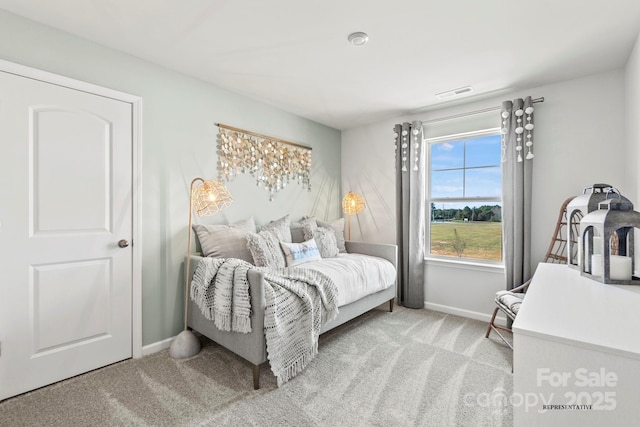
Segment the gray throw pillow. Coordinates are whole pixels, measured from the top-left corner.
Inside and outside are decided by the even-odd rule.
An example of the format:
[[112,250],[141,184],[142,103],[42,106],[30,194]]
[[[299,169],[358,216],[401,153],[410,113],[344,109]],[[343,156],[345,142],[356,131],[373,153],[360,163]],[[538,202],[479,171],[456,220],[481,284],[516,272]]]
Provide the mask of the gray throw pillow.
[[277,268],[286,266],[285,258],[282,250],[280,246],[280,242],[283,238],[277,229],[271,229],[262,231],[258,233],[249,233],[247,236],[247,247],[251,253],[254,261],[254,265],[260,267],[268,267]]
[[340,218],[330,223],[319,220],[317,220],[317,226],[325,228],[332,229],[335,233],[338,251],[341,253],[346,253],[345,240],[344,232],[345,220],[344,218]]
[[293,243],[301,243],[305,241],[304,232],[304,227],[308,225],[313,229],[317,228],[317,224],[314,217],[307,217],[297,222],[291,223],[290,228],[291,235]]
[[253,263],[253,259],[251,253],[248,249],[246,235],[249,233],[256,233],[256,228],[253,216],[242,221],[227,225],[192,225],[200,243],[204,256],[219,258],[238,258]]
[[314,239],[317,245],[322,258],[330,258],[338,256],[338,250],[334,231],[323,227],[317,227],[314,229],[307,225],[304,229],[305,240],[309,240]]
[[277,229],[282,237],[282,241],[287,243],[291,243],[292,239],[290,225],[290,217],[288,214],[283,217],[279,219],[272,221],[268,224],[256,227],[258,232],[266,230]]

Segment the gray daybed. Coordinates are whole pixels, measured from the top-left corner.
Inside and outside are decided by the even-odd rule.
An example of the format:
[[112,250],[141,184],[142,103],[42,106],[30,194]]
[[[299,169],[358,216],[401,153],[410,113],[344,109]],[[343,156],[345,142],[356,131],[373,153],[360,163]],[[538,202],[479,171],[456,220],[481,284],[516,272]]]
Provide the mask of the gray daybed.
[[[265,307],[264,274],[256,270],[248,270],[248,276],[252,312],[251,317],[251,324],[252,332],[248,333],[227,332],[218,329],[211,320],[205,318],[196,304],[190,299],[188,310],[188,326],[196,331],[228,349],[253,364],[253,381],[254,389],[259,389],[259,381],[260,365],[267,362],[267,355],[264,331],[264,313]],[[393,302],[396,296],[396,282],[391,286],[339,307],[339,313],[337,317],[323,326],[321,333],[328,331],[370,310],[388,302],[390,312],[393,308]],[[390,261],[397,270],[397,249],[395,245],[346,241],[346,247],[347,253],[355,253],[379,257]],[[191,255],[189,278],[193,276],[201,256]]]

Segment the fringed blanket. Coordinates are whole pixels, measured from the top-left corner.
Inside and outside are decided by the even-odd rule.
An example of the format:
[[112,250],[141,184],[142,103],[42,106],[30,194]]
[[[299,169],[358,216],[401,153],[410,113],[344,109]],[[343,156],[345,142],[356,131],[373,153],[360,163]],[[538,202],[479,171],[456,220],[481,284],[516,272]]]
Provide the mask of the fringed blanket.
[[245,333],[251,332],[250,314],[251,310],[247,272],[253,266],[248,262],[238,259],[231,258],[227,259],[221,258],[203,258],[198,264],[191,283],[191,298],[201,310],[205,318],[213,320],[216,327],[221,330]]
[[322,325],[336,317],[338,313],[337,302],[337,287],[328,276],[313,270],[285,268],[270,272],[265,271],[265,335],[267,347],[267,355],[273,372],[277,379],[278,386],[286,382],[305,368],[318,352],[318,339]]
[[255,267],[248,263],[235,259],[225,259],[203,258],[196,270],[191,285],[191,298],[201,309],[205,317],[212,320],[219,329],[240,332],[250,332],[250,304],[247,271],[251,268],[264,272],[266,305],[264,328],[268,359],[279,386],[295,376],[314,358],[318,351],[318,338],[322,325],[337,316],[337,288],[328,276],[313,270],[290,268],[271,269]]

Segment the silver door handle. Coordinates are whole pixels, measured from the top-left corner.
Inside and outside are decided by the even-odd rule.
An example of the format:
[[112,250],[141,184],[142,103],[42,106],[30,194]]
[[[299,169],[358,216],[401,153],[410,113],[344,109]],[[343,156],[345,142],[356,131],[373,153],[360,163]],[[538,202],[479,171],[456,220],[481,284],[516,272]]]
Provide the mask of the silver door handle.
[[123,239],[118,242],[118,246],[121,248],[125,248],[129,246],[129,242],[125,239]]

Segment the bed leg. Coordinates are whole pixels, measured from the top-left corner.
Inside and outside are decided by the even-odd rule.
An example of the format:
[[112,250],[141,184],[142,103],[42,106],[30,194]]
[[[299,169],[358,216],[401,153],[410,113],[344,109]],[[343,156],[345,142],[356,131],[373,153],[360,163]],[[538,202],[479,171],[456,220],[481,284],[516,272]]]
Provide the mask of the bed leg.
[[389,312],[393,312],[394,299],[391,299],[389,302]]
[[258,390],[260,387],[259,383],[260,373],[260,365],[253,365],[253,384],[254,390]]

